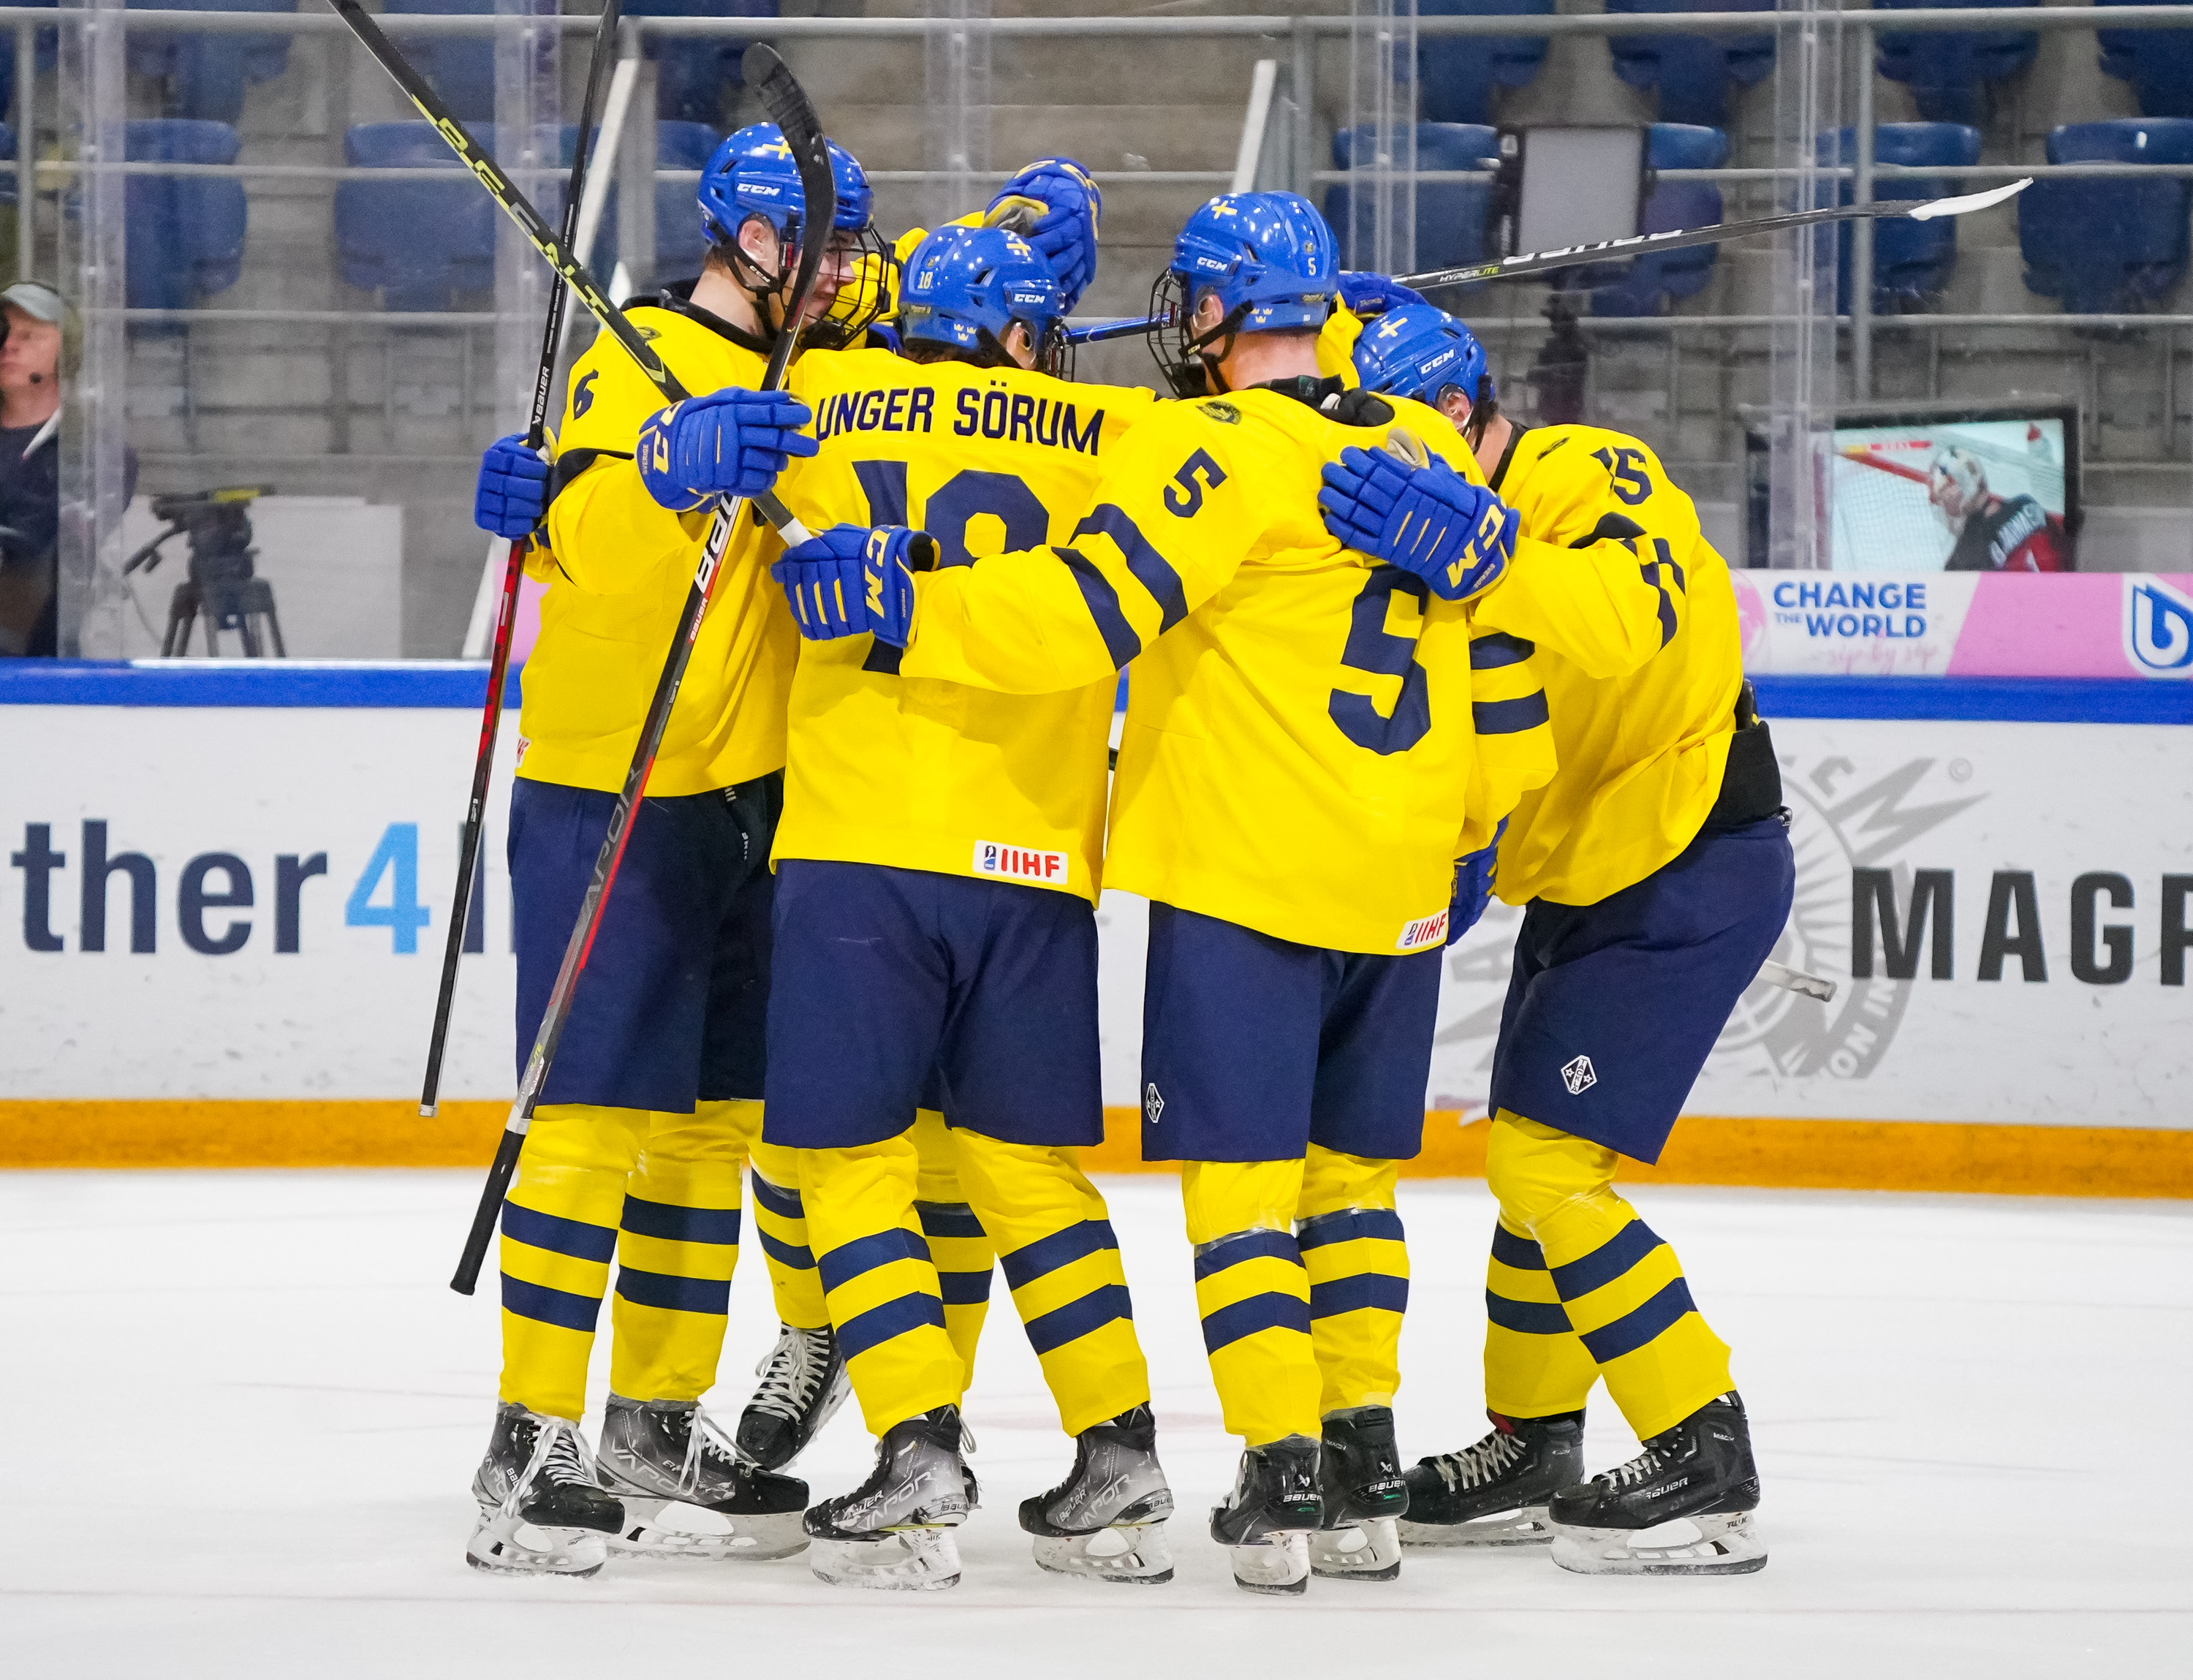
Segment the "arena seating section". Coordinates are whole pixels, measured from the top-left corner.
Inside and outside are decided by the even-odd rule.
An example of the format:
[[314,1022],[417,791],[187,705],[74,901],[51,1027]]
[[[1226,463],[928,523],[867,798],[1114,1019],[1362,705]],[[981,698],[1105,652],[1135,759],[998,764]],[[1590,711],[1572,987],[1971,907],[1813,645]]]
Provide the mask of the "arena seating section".
[[[459,465],[417,491],[421,459],[461,463],[497,404],[495,335],[476,316],[493,307],[499,215],[428,128],[338,36],[263,32],[255,20],[238,34],[186,29],[127,37],[127,157],[209,172],[126,177],[126,295],[129,321],[131,441],[176,488],[253,473],[265,451],[316,465],[283,469],[287,486],[429,502],[435,582],[407,650],[448,653],[477,588],[477,550]],[[2144,507],[2183,467],[2190,377],[2157,376],[2173,334],[2093,318],[2193,312],[2185,294],[2193,175],[2042,179],[2013,204],[1963,221],[1873,222],[1870,274],[1857,275],[1851,226],[1821,232],[1816,249],[1836,261],[1838,312],[1870,302],[1872,387],[1881,399],[2017,389],[2065,393],[2087,410],[2087,456],[2130,463],[2088,499]],[[1417,185],[1415,266],[1431,269],[1495,255],[1499,134],[1533,124],[1632,123],[1649,129],[1644,231],[1710,225],[1789,203],[1772,181],[1686,180],[1698,171],[1756,170],[1773,161],[1776,35],[1744,17],[1735,33],[1653,33],[1629,19],[1709,9],[1769,18],[1776,0],[1599,0],[1617,24],[1609,36],[1557,33],[1558,0],[1418,0],[1423,17],[1497,18],[1492,35],[1419,36],[1417,166],[1448,177]],[[2193,33],[2144,22],[2156,0],[2110,0],[2089,30],[1904,28],[1900,14],[1983,0],[1874,0],[1875,197],[1919,198],[1994,185],[2023,163],[2193,167]],[[1440,299],[1512,323],[1499,353],[1519,368],[1559,348],[1600,418],[1636,430],[1721,504],[1741,499],[1737,410],[1766,398],[1766,319],[1782,306],[1768,242],[1749,240],[1566,271],[1554,283],[1585,319],[1560,347],[1546,337],[1543,290],[1486,286]],[[1274,37],[1184,40],[1153,63],[1148,44],[1066,35],[1041,49],[1001,36],[995,46],[992,160],[1001,168],[1056,146],[1083,156],[1108,181],[1105,263],[1085,311],[1137,313],[1178,220],[1232,164],[1253,64],[1291,56]],[[929,125],[921,38],[792,48],[839,138],[885,176],[920,167]],[[740,78],[746,27],[735,38],[647,38],[656,167],[690,172],[756,104]],[[497,0],[377,0],[394,37],[467,125],[495,144],[496,59],[490,39],[405,31],[403,14],[491,16]],[[31,40],[39,155],[55,158],[56,30],[0,31],[0,158],[17,152]],[[1367,150],[1348,123],[1347,42],[1326,38],[1311,130],[1315,166],[1344,174]],[[695,272],[703,256],[688,181],[656,183],[653,274],[632,263],[636,287]],[[627,0],[630,19],[738,16],[765,39],[783,0]],[[589,263],[608,281],[633,226],[613,182]],[[125,0],[166,12],[309,13],[301,0]],[[916,184],[878,181],[879,220],[894,234],[930,212]],[[393,168],[379,181],[222,170],[237,163]],[[0,175],[0,267],[14,268],[16,176]],[[564,116],[574,116],[587,36],[564,36]],[[1085,358],[1085,375],[1137,380],[1145,371],[1127,350]],[[1351,186],[1327,179],[1312,188],[1346,241]],[[1818,160],[1847,167],[1858,150],[1850,129],[1822,137]],[[47,204],[77,215],[82,195],[49,176]],[[564,122],[541,151],[568,163],[578,130]],[[1935,316],[1991,318],[1995,325],[1929,328]],[[1841,94],[1849,121],[1858,62],[1845,60]],[[552,218],[561,208],[553,182],[535,196]],[[830,14],[907,9],[833,3]],[[1223,13],[1276,9],[1226,0]]]

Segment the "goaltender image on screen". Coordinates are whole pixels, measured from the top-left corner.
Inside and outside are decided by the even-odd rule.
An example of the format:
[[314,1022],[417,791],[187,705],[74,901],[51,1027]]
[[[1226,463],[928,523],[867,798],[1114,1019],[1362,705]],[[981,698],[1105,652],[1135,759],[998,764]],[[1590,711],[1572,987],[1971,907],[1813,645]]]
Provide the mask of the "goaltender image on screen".
[[2074,569],[2072,496],[2066,479],[2067,422],[2061,414],[2041,414],[2012,419],[1934,420],[1920,423],[1839,427],[1832,433],[1829,461],[1834,570],[2058,572]]

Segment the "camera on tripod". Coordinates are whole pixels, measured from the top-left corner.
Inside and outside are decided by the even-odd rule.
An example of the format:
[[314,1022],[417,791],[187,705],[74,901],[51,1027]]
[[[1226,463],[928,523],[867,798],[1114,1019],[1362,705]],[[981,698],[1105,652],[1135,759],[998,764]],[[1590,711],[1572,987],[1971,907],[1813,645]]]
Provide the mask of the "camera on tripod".
[[256,576],[249,504],[273,489],[261,485],[154,496],[150,509],[168,528],[134,553],[122,569],[125,576],[141,568],[148,572],[159,563],[161,545],[180,533],[188,538],[188,576],[175,589],[160,656],[166,657],[186,654],[194,621],[204,618],[207,655],[218,656],[218,630],[238,633],[246,657],[264,657],[270,636],[274,657],[287,657],[270,582]]

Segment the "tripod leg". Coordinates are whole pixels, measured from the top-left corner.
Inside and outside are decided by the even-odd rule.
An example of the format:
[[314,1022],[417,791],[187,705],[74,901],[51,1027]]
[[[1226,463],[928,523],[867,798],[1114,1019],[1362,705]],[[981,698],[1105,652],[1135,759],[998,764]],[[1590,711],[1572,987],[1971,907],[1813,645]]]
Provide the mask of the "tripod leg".
[[272,634],[276,657],[286,658],[286,650],[278,622],[278,617],[270,600],[266,618]]
[[248,658],[263,657],[261,639],[255,627],[256,615],[248,611],[239,614],[238,619],[238,633],[243,644],[244,657]]

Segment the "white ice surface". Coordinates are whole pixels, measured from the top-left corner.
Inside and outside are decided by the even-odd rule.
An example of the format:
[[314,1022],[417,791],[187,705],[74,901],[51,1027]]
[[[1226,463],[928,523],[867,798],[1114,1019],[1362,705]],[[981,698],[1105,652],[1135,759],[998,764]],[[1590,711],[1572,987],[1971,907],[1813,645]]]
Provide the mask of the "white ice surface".
[[[1108,1183],[1156,1385],[1163,1453],[1184,1515],[1172,1525],[1180,1575],[1159,1589],[1072,1582],[1038,1574],[1012,1517],[1017,1499],[1054,1482],[1068,1453],[1000,1285],[969,1408],[986,1501],[961,1537],[968,1575],[954,1591],[913,1597],[827,1589],[797,1559],[758,1565],[612,1564],[593,1582],[517,1581],[475,1575],[461,1561],[498,1358],[492,1292],[463,1301],[444,1287],[478,1181],[470,1173],[185,1173],[0,1174],[0,1428],[12,1520],[0,1527],[0,1675],[32,1677],[839,1677],[1508,1676],[2144,1676],[2192,1674],[2193,1208],[2150,1204],[1645,1189],[1635,1199],[1679,1252],[1710,1321],[1734,1346],[1765,1478],[1768,1569],[1725,1580],[1592,1580],[1561,1574],[1543,1553],[1411,1555],[1395,1585],[1318,1583],[1302,1602],[1240,1594],[1200,1524],[1234,1462],[1207,1381],[1172,1183],[1157,1176]],[[1401,1432],[1411,1457],[1476,1438],[1483,1257],[1492,1212],[1481,1184],[1404,1186],[1414,1270]],[[735,1417],[773,1323],[757,1254],[736,1282],[719,1411]],[[841,1491],[865,1471],[869,1442],[849,1407],[802,1466],[820,1494]],[[1595,1468],[1635,1450],[1602,1394],[1588,1437]]]

